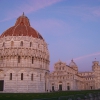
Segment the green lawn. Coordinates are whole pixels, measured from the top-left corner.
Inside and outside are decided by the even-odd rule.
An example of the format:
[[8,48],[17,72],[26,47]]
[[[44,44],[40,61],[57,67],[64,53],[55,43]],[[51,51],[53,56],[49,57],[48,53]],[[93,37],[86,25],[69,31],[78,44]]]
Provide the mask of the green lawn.
[[40,98],[50,98],[64,96],[72,95],[81,94],[85,94],[95,92],[100,92],[100,90],[89,90],[85,91],[66,91],[58,92],[44,93],[0,93],[0,100],[30,100]]

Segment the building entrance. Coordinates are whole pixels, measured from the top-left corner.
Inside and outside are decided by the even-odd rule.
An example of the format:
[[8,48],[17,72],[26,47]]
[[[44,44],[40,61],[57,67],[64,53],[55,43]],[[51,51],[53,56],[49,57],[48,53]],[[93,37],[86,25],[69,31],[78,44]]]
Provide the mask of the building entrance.
[[54,86],[52,86],[52,91],[54,91]]
[[0,91],[3,91],[4,87],[4,80],[0,80]]
[[91,85],[90,87],[91,91],[93,88]]
[[67,86],[67,90],[70,90],[70,86]]
[[62,84],[59,84],[59,90],[62,91]]

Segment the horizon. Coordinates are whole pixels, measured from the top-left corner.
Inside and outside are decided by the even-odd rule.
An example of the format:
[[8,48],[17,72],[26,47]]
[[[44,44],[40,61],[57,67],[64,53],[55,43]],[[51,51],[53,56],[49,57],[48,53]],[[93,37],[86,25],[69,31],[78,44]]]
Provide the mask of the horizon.
[[54,65],[55,63],[59,61],[59,59],[67,64],[68,66],[72,58],[77,65],[80,72],[88,71],[92,71],[92,61],[100,61],[100,49],[99,45],[98,45],[100,41],[99,36],[100,38],[100,27],[99,29],[100,23],[100,8],[99,3],[100,5],[100,0],[95,1],[93,0],[86,0],[82,1],[78,0],[32,0],[22,0],[18,1],[14,0],[6,1],[7,0],[4,0],[0,1],[0,13],[1,11],[0,21],[1,25],[0,26],[0,34],[1,34],[6,30],[11,27],[15,24],[17,18],[23,14],[24,11],[25,16],[27,16],[30,21],[31,26],[35,29],[41,34],[48,45],[48,49],[50,54],[50,71],[53,71]]

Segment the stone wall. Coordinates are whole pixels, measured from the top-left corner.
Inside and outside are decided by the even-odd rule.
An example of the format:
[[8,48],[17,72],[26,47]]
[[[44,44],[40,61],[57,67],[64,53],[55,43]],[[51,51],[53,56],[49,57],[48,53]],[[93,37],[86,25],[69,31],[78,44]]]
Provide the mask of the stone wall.
[[[45,74],[48,73],[49,73],[49,53],[48,51],[46,42],[44,40],[36,39],[32,37],[24,36],[8,36],[6,37],[0,38],[0,73],[0,80],[4,80],[4,91],[2,92],[45,92],[47,87],[45,86],[46,81]],[[21,80],[21,73],[23,73],[23,80]],[[10,79],[10,72],[12,75],[12,79]],[[33,79],[31,79],[31,75],[33,74]],[[21,42],[23,42],[22,46],[21,43]],[[31,42],[31,47],[30,45]],[[20,55],[20,60],[19,58]],[[32,60],[33,58],[33,62]]]

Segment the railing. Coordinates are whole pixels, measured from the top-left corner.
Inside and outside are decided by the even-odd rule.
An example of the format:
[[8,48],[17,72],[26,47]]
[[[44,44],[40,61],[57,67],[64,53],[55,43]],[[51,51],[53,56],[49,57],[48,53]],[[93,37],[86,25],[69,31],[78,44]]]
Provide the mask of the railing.
[[35,99],[31,99],[34,100],[100,100],[100,92],[96,92],[92,93],[89,93],[85,95],[83,94],[79,94],[66,96],[55,97],[53,98],[49,98]]

